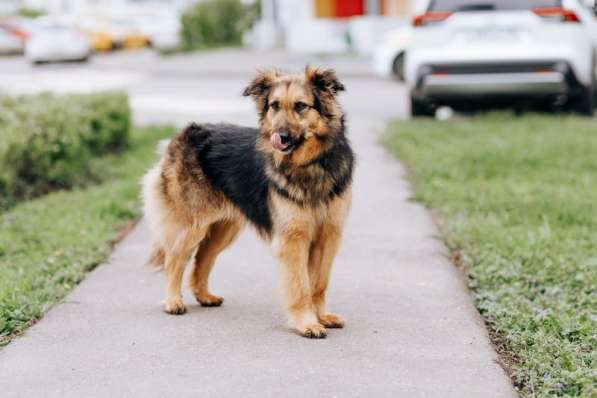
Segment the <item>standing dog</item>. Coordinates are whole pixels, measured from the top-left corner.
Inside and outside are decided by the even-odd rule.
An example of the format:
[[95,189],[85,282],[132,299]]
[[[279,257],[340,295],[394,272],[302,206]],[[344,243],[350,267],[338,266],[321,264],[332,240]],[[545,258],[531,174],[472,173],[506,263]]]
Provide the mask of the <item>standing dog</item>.
[[326,328],[341,328],[345,324],[341,317],[326,311],[325,298],[332,264],[340,243],[344,221],[351,202],[351,185],[354,157],[345,133],[344,116],[337,99],[338,92],[345,90],[334,71],[306,68],[303,74],[291,75],[270,71],[260,72],[244,91],[244,96],[251,96],[258,107],[260,129],[227,125],[191,125],[173,138],[158,164],[143,179],[144,211],[154,235],[155,247],[151,262],[165,267],[168,279],[167,295],[164,310],[172,315],[186,312],[181,296],[181,283],[185,266],[195,251],[190,287],[202,306],[219,306],[224,299],[210,293],[207,280],[219,252],[231,244],[243,226],[248,222],[254,226],[262,237],[271,242],[282,264],[289,324],[305,337],[322,338],[326,336]]

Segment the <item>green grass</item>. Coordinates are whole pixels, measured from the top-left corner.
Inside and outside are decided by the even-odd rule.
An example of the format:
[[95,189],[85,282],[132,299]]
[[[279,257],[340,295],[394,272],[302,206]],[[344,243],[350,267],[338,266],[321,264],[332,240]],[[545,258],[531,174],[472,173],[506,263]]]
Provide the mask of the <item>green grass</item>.
[[110,244],[127,224],[139,215],[139,178],[156,158],[155,149],[158,140],[172,135],[173,128],[155,128],[135,129],[132,135],[130,149],[120,154],[106,156],[93,161],[93,171],[102,178],[103,183],[83,189],[57,192],[38,199],[23,203],[0,215],[0,346],[9,342],[11,338],[45,313],[50,307],[61,299],[83,278],[84,274],[106,259],[111,249]]
[[433,120],[391,123],[384,138],[384,144],[406,164],[415,192],[415,198],[431,208],[437,216],[444,240],[453,251],[453,256],[466,272],[479,310],[491,327],[494,340],[511,366],[510,372],[523,397],[597,397],[597,121],[572,117],[532,116],[516,118],[503,114],[491,114],[470,119],[439,122]]

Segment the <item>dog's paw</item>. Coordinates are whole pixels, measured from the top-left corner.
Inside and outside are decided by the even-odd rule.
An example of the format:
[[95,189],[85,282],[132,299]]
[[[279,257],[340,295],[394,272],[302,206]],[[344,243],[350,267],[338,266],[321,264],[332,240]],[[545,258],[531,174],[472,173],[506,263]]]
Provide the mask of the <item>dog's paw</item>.
[[315,324],[310,324],[299,330],[299,332],[303,337],[315,339],[322,339],[326,337],[327,333],[325,327],[318,323],[313,323]]
[[197,300],[199,302],[201,306],[208,307],[217,307],[221,306],[224,301],[223,297],[216,296],[209,293],[206,294],[199,295],[195,295]]
[[345,324],[345,323],[344,319],[340,316],[332,313],[328,313],[319,317],[319,322],[324,326],[327,328],[343,328]]
[[165,301],[164,308],[164,312],[174,315],[180,315],[185,313],[186,312],[186,308],[181,298],[177,298],[175,299],[168,299]]

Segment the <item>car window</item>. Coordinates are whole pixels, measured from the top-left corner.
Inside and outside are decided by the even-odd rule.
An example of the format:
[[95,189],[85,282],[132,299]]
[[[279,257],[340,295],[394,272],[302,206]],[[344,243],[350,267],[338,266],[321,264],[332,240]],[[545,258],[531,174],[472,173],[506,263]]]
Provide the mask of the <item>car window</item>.
[[429,6],[429,11],[472,11],[495,10],[527,10],[536,8],[561,7],[562,3],[562,0],[432,0]]

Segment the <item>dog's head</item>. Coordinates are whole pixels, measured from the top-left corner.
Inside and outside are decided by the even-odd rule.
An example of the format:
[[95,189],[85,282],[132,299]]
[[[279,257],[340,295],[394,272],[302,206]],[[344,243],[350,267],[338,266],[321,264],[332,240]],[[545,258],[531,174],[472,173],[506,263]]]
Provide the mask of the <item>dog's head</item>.
[[260,145],[261,150],[272,154],[277,163],[288,161],[297,165],[307,164],[329,148],[341,131],[343,114],[337,99],[337,94],[345,89],[333,70],[325,70],[306,67],[304,73],[294,75],[273,71],[260,71],[244,91],[243,95],[252,97],[256,103],[260,117],[261,132]]

